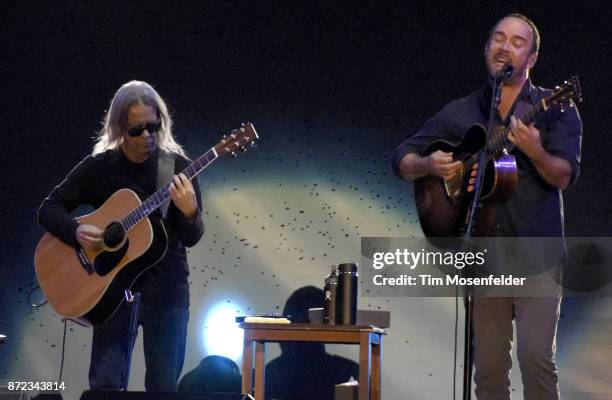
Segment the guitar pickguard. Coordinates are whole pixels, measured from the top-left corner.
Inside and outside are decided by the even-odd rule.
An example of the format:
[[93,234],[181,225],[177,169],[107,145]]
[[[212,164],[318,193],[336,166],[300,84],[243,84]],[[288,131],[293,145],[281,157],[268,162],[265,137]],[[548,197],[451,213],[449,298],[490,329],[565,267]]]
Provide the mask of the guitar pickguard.
[[125,255],[129,247],[129,238],[124,241],[123,245],[114,251],[103,251],[96,256],[93,263],[95,272],[100,276],[104,276],[111,272],[114,268],[118,265]]

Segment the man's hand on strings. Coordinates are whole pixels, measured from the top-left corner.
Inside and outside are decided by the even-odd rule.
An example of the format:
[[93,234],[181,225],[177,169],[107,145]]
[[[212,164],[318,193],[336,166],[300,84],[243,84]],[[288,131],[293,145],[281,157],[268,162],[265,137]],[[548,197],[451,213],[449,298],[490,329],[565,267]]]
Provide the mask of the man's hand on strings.
[[183,214],[188,219],[195,217],[197,213],[197,200],[194,188],[190,180],[182,173],[175,175],[173,181],[170,186],[170,195],[175,205]]
[[97,227],[93,225],[85,224],[80,224],[76,231],[76,239],[77,241],[83,249],[93,251],[101,250],[104,246],[103,239],[103,231]]
[[427,159],[428,169],[431,175],[442,177],[448,179],[455,175],[460,169],[462,165],[462,161],[458,160],[453,162],[453,152],[445,152],[438,150],[428,156]]
[[513,116],[510,117],[511,126],[511,130],[507,138],[520,150],[531,159],[536,159],[541,155],[544,150],[541,143],[540,134],[539,130],[532,124],[527,126],[521,121]]

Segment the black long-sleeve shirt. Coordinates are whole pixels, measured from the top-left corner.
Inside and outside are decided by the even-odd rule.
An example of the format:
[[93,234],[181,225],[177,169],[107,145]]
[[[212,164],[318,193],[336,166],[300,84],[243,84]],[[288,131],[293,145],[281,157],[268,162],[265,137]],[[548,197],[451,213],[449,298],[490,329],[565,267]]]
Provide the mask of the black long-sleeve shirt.
[[[82,205],[88,205],[97,209],[116,191],[123,188],[131,189],[143,200],[156,191],[158,160],[158,151],[154,152],[147,160],[141,163],[135,163],[129,160],[121,150],[109,150],[100,154],[84,158],[50,194],[42,203],[38,211],[38,222],[50,233],[71,246],[76,246],[76,231],[78,224],[69,213]],[[154,267],[150,268],[139,277],[132,289],[141,293],[143,300],[150,304],[163,304],[181,306],[188,306],[189,302],[188,268],[187,261],[186,248],[195,245],[204,233],[202,217],[201,195],[197,179],[193,179],[192,183],[196,192],[198,207],[197,215],[192,219],[187,220],[171,201],[164,223],[168,236],[168,249],[165,255]],[[175,173],[181,172],[191,161],[181,156],[175,155]]]
[[[518,173],[518,185],[515,192],[508,202],[497,206],[496,210],[494,236],[551,237],[563,237],[563,204],[561,191],[545,182],[540,176],[530,159],[515,147],[511,152],[516,158]],[[471,127],[476,124],[487,125],[491,94],[491,85],[486,85],[466,97],[450,102],[423,125],[417,133],[407,139],[396,148],[392,155],[391,165],[394,172],[399,176],[399,163],[404,156],[410,153],[422,155],[428,145],[440,138],[459,144]],[[574,183],[579,175],[582,125],[577,109],[573,107],[566,107],[563,113],[558,109],[550,110],[536,120],[535,125],[539,130],[543,148],[552,155],[567,160],[572,168],[570,183]],[[494,119],[498,125],[508,126],[510,116],[520,109],[524,112],[543,98],[551,94],[551,90],[540,88],[527,81],[504,121],[497,111]]]

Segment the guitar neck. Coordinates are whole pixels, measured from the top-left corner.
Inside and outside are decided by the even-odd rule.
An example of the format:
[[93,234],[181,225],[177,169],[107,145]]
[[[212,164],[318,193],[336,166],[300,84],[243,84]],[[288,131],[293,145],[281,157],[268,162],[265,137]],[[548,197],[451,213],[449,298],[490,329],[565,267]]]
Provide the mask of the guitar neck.
[[[170,187],[172,180],[161,187],[127,215],[121,221],[126,231],[129,230],[161,206],[164,202],[168,200],[170,196]],[[218,155],[214,147],[213,147],[193,162],[182,171],[186,176],[190,180],[197,176],[205,168],[218,158]]]
[[[509,152],[514,148],[514,144],[508,141],[508,136],[511,130],[508,126],[502,134],[494,136],[487,141],[486,148],[490,158],[494,158],[505,151]],[[546,102],[543,98],[537,104],[530,108],[524,116],[520,120],[523,124],[528,125],[532,124],[539,115],[547,110]]]

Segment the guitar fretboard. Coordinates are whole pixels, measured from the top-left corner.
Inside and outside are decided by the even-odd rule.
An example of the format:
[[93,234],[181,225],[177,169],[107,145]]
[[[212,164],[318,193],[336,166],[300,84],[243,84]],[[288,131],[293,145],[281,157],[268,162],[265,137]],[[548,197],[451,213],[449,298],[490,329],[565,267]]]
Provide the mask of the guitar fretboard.
[[[509,153],[514,147],[513,143],[507,140],[509,134],[512,128],[507,127],[502,134],[496,136],[488,140],[486,147],[489,158],[493,158],[503,152],[505,148]],[[524,116],[520,119],[523,124],[530,125],[540,113],[546,111],[545,101],[542,99],[534,106],[529,109]]]
[[[121,220],[121,222],[126,232],[132,228],[162,205],[171,196],[169,191],[172,181],[165,184],[161,187]],[[190,181],[196,176],[205,168],[218,158],[215,149],[211,147],[211,149],[194,161],[182,171]]]

